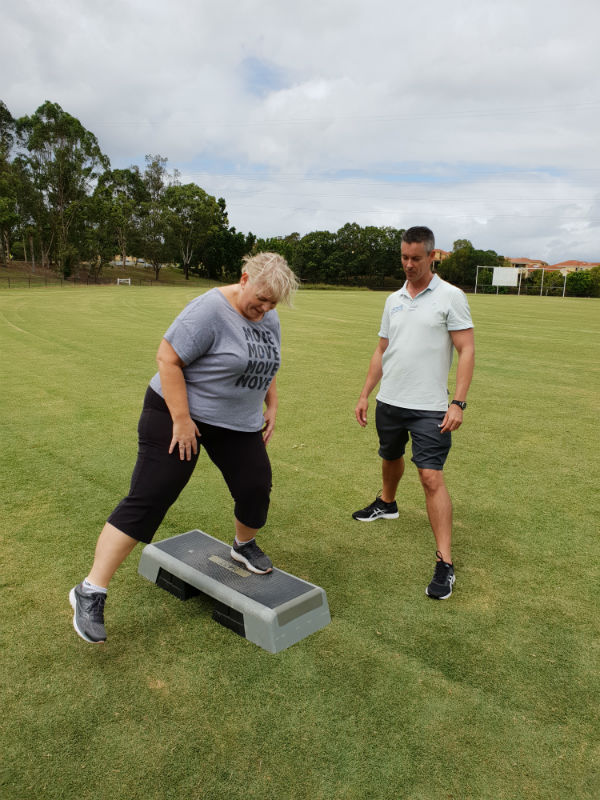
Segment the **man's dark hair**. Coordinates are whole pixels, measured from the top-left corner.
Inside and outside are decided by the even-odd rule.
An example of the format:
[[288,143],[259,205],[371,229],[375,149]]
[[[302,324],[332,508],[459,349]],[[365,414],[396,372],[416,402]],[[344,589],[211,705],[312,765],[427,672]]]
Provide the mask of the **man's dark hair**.
[[408,244],[417,243],[424,243],[428,255],[430,253],[435,249],[435,240],[433,232],[428,227],[422,226],[415,226],[408,229],[402,234],[401,241]]

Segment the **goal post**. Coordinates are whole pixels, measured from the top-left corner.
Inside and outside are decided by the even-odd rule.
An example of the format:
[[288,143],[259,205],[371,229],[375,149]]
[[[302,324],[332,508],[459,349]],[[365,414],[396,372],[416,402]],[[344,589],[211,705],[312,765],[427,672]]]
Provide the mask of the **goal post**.
[[[545,267],[522,268],[516,267],[497,267],[482,265],[478,265],[476,269],[476,276],[474,293],[494,292],[498,295],[503,287],[503,293],[520,294],[536,294],[550,296],[566,296],[566,287],[567,275],[556,270]],[[482,276],[480,270],[486,270]]]
[[[478,265],[476,268],[476,280],[474,290],[475,294],[480,290],[495,289],[497,294],[499,294],[500,287],[508,287],[517,288],[517,293],[520,294],[521,282],[521,270],[516,268],[495,266]],[[491,273],[491,283],[480,283],[480,270],[486,270]],[[483,274],[487,277],[486,273]]]
[[117,285],[131,285],[131,278],[117,278]]

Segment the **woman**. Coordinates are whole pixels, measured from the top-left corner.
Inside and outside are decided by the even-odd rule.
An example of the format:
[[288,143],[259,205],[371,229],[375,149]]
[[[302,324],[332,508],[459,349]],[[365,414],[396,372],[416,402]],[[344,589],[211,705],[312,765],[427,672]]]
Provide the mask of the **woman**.
[[289,305],[298,283],[284,258],[274,253],[261,253],[245,260],[240,283],[210,290],[192,301],[180,314],[166,332],[157,352],[158,371],[150,381],[138,427],[139,447],[129,494],[113,511],[99,536],[92,568],[87,578],[70,591],[70,602],[74,610],[73,624],[77,634],[90,643],[105,642],[104,608],[109,580],[138,542],[150,542],[168,510],[188,482],[196,464],[201,444],[221,471],[234,500],[235,536],[230,556],[254,573],[264,574],[272,571],[272,563],[255,542],[256,533],[266,523],[271,487],[271,467],[265,448],[273,433],[277,409],[276,373],[280,364],[280,323],[275,307],[281,300]]

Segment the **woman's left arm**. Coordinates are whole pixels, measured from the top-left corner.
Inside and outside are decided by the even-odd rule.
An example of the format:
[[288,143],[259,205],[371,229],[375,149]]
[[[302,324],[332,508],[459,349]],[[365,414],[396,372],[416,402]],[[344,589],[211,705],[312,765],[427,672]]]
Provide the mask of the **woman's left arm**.
[[265,424],[263,431],[263,440],[267,445],[273,433],[275,425],[275,421],[278,407],[278,400],[276,384],[276,379],[274,376],[265,397],[265,403],[266,407],[264,412]]

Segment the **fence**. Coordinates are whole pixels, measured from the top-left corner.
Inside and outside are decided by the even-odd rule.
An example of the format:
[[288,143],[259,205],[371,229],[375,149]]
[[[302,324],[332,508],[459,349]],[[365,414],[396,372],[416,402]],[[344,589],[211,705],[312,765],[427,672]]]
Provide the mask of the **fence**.
[[[103,280],[96,280],[89,278],[84,279],[44,278],[38,278],[34,276],[0,276],[0,289],[23,288],[30,288],[54,286],[115,286],[115,282],[111,279]],[[153,279],[131,279],[131,285],[146,286],[152,286],[156,284],[163,286],[176,285],[165,281],[157,281]]]

